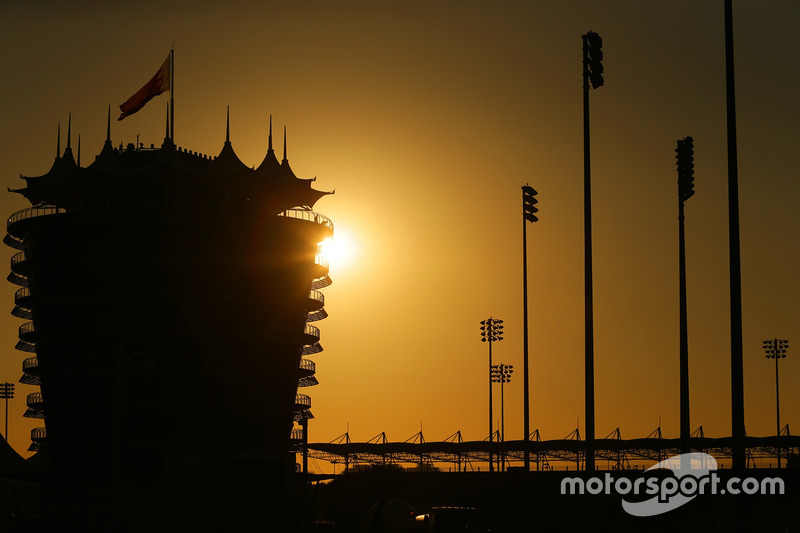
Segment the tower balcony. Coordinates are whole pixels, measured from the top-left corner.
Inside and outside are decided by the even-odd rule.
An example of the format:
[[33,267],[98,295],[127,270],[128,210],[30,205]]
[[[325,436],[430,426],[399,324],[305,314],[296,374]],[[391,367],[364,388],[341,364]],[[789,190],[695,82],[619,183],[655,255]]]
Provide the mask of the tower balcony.
[[12,270],[7,277],[7,281],[11,282],[13,284],[18,285],[26,288],[29,284],[27,276],[22,275]]
[[28,353],[36,353],[36,345],[35,343],[20,339],[15,346],[15,349]]
[[39,374],[39,369],[38,358],[37,356],[33,356],[25,359],[22,364],[22,368],[23,372],[30,374],[37,375]]
[[293,416],[293,421],[297,423],[301,423],[305,420],[309,420],[315,418],[312,412],[308,409],[302,409],[300,410],[296,410]]
[[298,387],[305,387],[317,385],[319,383],[315,375],[315,364],[313,361],[303,358],[300,365],[300,376],[298,380]]
[[329,229],[333,232],[333,222],[327,217],[314,211],[306,209],[298,209],[294,208],[292,209],[288,209],[278,214],[278,216],[282,216],[304,220],[319,224]]
[[30,309],[22,307],[17,305],[11,310],[11,315],[19,318],[31,320],[32,318],[32,313]]
[[317,342],[311,345],[304,346],[301,352],[301,356],[312,355],[322,352],[323,348],[319,342]]
[[310,396],[303,394],[297,394],[295,402],[295,410],[305,410],[310,409],[311,405],[311,400]]
[[324,307],[325,301],[324,294],[317,290],[312,289],[309,294],[308,310],[313,311],[318,310]]
[[30,301],[30,292],[29,287],[22,287],[15,292],[15,304],[20,307],[24,308],[29,309]]
[[31,342],[35,342],[35,331],[33,321],[28,322],[24,323],[19,327],[18,332],[20,339],[26,341]]
[[38,217],[56,215],[66,213],[65,209],[54,206],[46,205],[23,209],[14,213],[8,218],[7,223],[8,236],[4,239],[5,243],[14,248],[20,246],[21,241],[20,236],[23,230],[23,226],[31,219]]
[[46,427],[36,427],[31,430],[31,440],[36,443],[41,443],[46,437]]
[[28,408],[23,416],[27,418],[34,418],[43,419],[45,418],[43,409],[44,405],[41,392],[37,392],[27,395],[27,404]]
[[323,308],[316,311],[309,313],[307,317],[306,322],[314,322],[325,319],[329,316],[326,310]]
[[312,376],[302,377],[298,379],[298,387],[300,388],[318,385],[319,383],[315,375],[311,375]]
[[309,313],[305,322],[313,322],[321,320],[327,317],[328,315],[324,308],[325,301],[324,296],[322,293],[316,290],[312,289],[309,295],[309,305],[308,309]]
[[320,332],[318,328],[310,324],[306,323],[304,328],[303,341],[302,341],[304,345],[312,345],[319,342],[320,338]]
[[40,385],[40,378],[39,374],[38,357],[34,356],[26,359],[22,362],[23,375],[20,379],[20,383],[31,385]]
[[44,419],[45,417],[44,413],[41,409],[28,408],[24,414],[23,413],[23,417],[28,418]]
[[28,385],[39,386],[41,385],[41,379],[39,376],[27,373],[24,373],[21,377],[19,381],[20,383]]
[[291,431],[290,436],[290,440],[291,440],[293,444],[297,444],[302,443],[303,439],[303,432],[302,428],[293,428]]
[[28,320],[32,319],[32,314],[30,306],[30,291],[28,287],[22,287],[15,292],[15,306],[11,313],[14,316]]
[[19,250],[24,250],[24,243],[23,239],[7,233],[2,242],[12,248]]
[[27,395],[27,406],[32,409],[36,409],[40,410],[44,408],[44,403],[41,392],[35,392]]
[[314,374],[316,370],[314,362],[308,359],[302,358],[300,362],[300,375],[304,377],[309,376]]
[[29,266],[26,256],[25,251],[21,251],[11,256],[11,270],[19,275],[26,276],[28,272]]
[[329,275],[329,265],[327,260],[320,255],[315,255],[315,264],[317,268],[317,276],[312,282],[311,289],[320,289],[331,285],[332,281]]

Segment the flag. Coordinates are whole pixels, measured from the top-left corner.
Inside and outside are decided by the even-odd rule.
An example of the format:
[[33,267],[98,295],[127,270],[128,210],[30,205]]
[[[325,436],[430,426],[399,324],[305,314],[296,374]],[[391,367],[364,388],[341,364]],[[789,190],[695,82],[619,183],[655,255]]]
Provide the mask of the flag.
[[122,112],[118,121],[137,112],[150,100],[154,97],[166,91],[171,89],[171,58],[169,55],[154,77],[149,81],[138,91],[125,102],[119,106]]

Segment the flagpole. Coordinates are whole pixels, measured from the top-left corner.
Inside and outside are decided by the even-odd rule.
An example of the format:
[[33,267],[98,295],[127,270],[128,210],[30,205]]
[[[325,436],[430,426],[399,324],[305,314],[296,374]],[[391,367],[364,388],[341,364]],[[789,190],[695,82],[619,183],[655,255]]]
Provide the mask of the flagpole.
[[171,77],[170,84],[170,124],[171,130],[170,135],[173,145],[174,143],[174,46],[170,52],[170,73]]

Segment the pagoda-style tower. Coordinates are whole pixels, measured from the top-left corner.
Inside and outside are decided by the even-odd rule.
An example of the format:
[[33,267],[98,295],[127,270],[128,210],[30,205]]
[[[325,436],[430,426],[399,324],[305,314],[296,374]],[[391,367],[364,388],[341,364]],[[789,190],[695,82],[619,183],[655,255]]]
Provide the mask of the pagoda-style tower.
[[9,280],[21,286],[15,297],[14,315],[29,320],[20,327],[19,349],[36,355],[23,361],[23,382],[41,385],[41,391],[28,395],[29,415],[44,418],[45,427],[32,431],[45,471],[43,490],[45,514],[65,529],[120,531],[119,524],[149,526],[146,530],[236,530],[238,526],[276,525],[276,511],[285,512],[291,476],[290,434],[294,422],[309,418],[310,398],[297,392],[297,386],[315,383],[313,362],[302,357],[321,351],[318,328],[308,322],[326,317],[321,289],[330,283],[327,265],[318,254],[318,243],[334,233],[330,220],[311,209],[325,193],[312,189],[312,180],[296,178],[285,155],[280,164],[273,151],[270,119],[269,148],[263,162],[253,170],[242,163],[232,149],[229,126],[221,153],[215,158],[178,148],[166,137],[161,147],[111,146],[110,115],[105,146],[92,164],[82,168],[72,155],[69,131],[65,148],[46,175],[25,178],[26,187],[15,190],[33,205],[10,216],[5,243],[16,249]]

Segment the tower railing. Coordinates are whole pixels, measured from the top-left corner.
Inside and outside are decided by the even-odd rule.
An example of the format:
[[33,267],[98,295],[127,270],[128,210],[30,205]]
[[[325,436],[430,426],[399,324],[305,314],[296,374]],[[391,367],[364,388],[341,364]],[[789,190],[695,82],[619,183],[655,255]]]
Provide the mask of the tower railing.
[[319,307],[324,307],[325,303],[325,301],[324,294],[317,290],[313,289],[312,289],[309,294],[309,299],[315,300],[321,304]]
[[316,343],[309,345],[304,346],[300,354],[304,356],[307,355],[311,355],[319,353],[323,351],[323,349],[320,343],[316,341]]
[[66,213],[65,209],[59,207],[48,205],[44,205],[38,206],[31,207],[15,212],[8,218],[7,227],[9,227],[16,222],[26,219],[42,216]]
[[16,285],[25,287],[29,285],[28,278],[25,276],[17,273],[12,270],[7,277],[7,281],[11,282],[11,283]]
[[315,371],[315,363],[312,361],[308,359],[302,358],[300,362],[300,369],[307,372],[314,373]]
[[311,400],[310,396],[303,394],[296,394],[295,406],[301,406],[304,408],[311,408]]
[[22,287],[15,292],[15,302],[18,306],[21,299],[26,298],[30,296],[30,292],[29,287]]
[[24,249],[24,243],[23,239],[7,233],[3,239],[3,243],[15,249],[20,250]]
[[23,372],[28,373],[37,373],[39,367],[38,360],[38,356],[27,357],[23,362],[22,367]]
[[290,439],[294,441],[302,441],[303,439],[303,432],[302,428],[293,428],[290,435]]
[[11,310],[11,315],[20,318],[30,320],[32,319],[32,314],[31,310],[23,306],[17,305]]
[[31,430],[31,440],[35,442],[43,440],[46,438],[46,427],[36,427]]
[[19,336],[21,337],[25,335],[35,333],[34,323],[31,321],[24,323],[19,327],[18,332]]
[[25,352],[30,353],[36,353],[36,343],[20,339],[15,345],[15,349]]
[[20,251],[22,252],[15,253],[11,258],[11,267],[13,271],[14,266],[21,262],[27,261],[26,260],[26,259],[24,251]]
[[[320,330],[316,327],[310,324],[306,323],[304,331],[305,335],[311,336],[316,339],[314,342],[318,342],[320,338]],[[314,344],[312,343],[306,343],[309,344]]]
[[327,260],[321,254],[317,254],[315,257],[315,264],[319,265],[327,270],[329,270],[329,264]]
[[40,407],[43,403],[42,392],[35,392],[28,394],[27,399],[27,405],[32,408]]
[[281,216],[305,220],[320,224],[332,230],[333,230],[333,223],[329,218],[321,214],[311,210],[292,208],[293,209],[288,209],[278,214],[278,216]]
[[327,312],[324,308],[320,308],[319,310],[315,311],[309,313],[306,319],[307,322],[313,322],[321,320],[329,316]]

